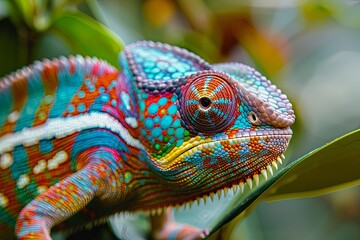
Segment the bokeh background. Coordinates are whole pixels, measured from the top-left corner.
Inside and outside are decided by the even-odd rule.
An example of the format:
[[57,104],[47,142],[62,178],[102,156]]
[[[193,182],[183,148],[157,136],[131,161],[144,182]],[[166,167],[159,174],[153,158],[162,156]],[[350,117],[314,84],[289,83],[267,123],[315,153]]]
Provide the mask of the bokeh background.
[[[48,26],[51,18],[66,10],[76,10],[84,13],[105,25],[117,34],[125,44],[144,39],[165,42],[187,48],[211,63],[230,61],[237,61],[245,63],[259,70],[288,95],[295,107],[297,118],[294,136],[286,158],[291,161],[345,133],[360,128],[360,0],[202,0],[101,0],[75,1],[57,0],[53,1],[39,0],[28,0],[34,3],[32,18],[22,21],[7,3],[12,1],[0,0],[0,77],[38,59],[55,57],[76,52],[69,42]],[[296,199],[277,202],[262,203],[244,220],[240,222],[231,235],[232,239],[335,239],[360,239],[360,186],[313,198]],[[96,38],[87,40],[97,43]],[[338,169],[334,169],[334,177]]]

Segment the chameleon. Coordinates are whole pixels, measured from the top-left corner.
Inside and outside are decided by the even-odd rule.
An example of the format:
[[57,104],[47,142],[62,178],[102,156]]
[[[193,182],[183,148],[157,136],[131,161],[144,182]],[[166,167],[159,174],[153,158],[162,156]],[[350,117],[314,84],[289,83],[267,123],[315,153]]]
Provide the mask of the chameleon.
[[201,239],[207,236],[208,230],[178,223],[173,218],[171,208],[193,203],[203,198],[209,198],[222,191],[252,188],[254,181],[257,185],[260,177],[267,179],[279,165],[292,136],[291,126],[295,120],[294,110],[286,95],[256,70],[244,64],[235,62],[211,64],[186,49],[158,42],[140,41],[126,46],[119,54],[119,64],[117,68],[100,59],[80,56],[61,57],[50,60],[38,61],[4,77],[0,81],[0,239],[51,239],[50,232],[97,223],[116,213],[146,213],[151,215],[154,229],[153,237],[157,239]]

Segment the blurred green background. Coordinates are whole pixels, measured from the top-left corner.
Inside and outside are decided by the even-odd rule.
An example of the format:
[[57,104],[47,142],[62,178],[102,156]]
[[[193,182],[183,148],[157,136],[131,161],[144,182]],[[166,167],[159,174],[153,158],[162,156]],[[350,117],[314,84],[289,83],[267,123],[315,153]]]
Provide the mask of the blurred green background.
[[[75,11],[100,22],[117,34],[125,44],[144,39],[165,42],[187,48],[211,63],[227,61],[237,61],[245,63],[259,70],[288,95],[295,107],[297,119],[294,136],[287,154],[288,159],[293,160],[337,137],[360,127],[360,0],[206,0],[182,0],[178,1],[166,0],[102,0],[74,1],[60,0],[48,1],[44,0],[14,1],[0,0],[0,77],[36,60],[78,53],[98,56],[97,51],[106,54],[108,50],[99,39],[86,37],[86,29],[70,23],[65,29],[57,19],[66,11]],[[360,239],[360,187],[358,186],[318,197],[266,203],[261,203],[246,219],[241,222],[232,234],[234,239]],[[65,31],[74,31],[74,40],[66,37]],[[122,47],[116,45],[113,50]]]

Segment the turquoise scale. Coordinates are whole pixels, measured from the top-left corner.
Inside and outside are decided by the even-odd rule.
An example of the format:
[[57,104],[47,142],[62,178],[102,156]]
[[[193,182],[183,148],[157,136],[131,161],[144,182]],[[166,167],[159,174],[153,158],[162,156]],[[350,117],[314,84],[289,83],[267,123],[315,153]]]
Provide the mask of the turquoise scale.
[[29,166],[28,164],[29,160],[25,147],[22,145],[18,145],[20,146],[16,146],[13,151],[13,155],[14,161],[10,168],[12,178],[17,180],[22,174],[29,174],[30,172]]
[[39,149],[42,154],[50,153],[53,149],[53,145],[52,140],[50,140],[44,139],[39,142]]
[[[168,81],[172,79],[177,79],[202,70],[206,70],[211,68],[209,64],[205,63],[202,59],[185,50],[177,49],[177,51],[171,50],[166,46],[161,44],[151,45],[134,44],[129,48],[128,53],[135,62],[136,63],[130,67],[138,69],[132,69],[134,73],[138,73],[142,77],[149,81],[153,80],[158,81]],[[121,57],[121,63],[125,60]]]
[[161,119],[160,124],[161,129],[165,130],[171,126],[173,119],[171,116],[165,115],[167,116],[163,116]]
[[7,120],[9,114],[13,106],[13,98],[12,91],[10,91],[5,88],[0,90],[0,102],[1,106],[0,115],[0,128],[2,127]]
[[25,81],[27,90],[27,100],[24,106],[23,107],[15,127],[15,131],[19,131],[25,128],[31,127],[33,124],[37,110],[37,108],[41,103],[42,100],[44,96],[44,92],[43,85],[41,77],[41,73],[39,68],[34,68],[34,72],[33,70],[29,76],[28,75],[27,81]]
[[49,118],[55,118],[61,116],[66,110],[66,108],[72,100],[73,97],[79,89],[83,82],[84,77],[86,72],[84,71],[87,70],[83,68],[80,61],[76,59],[76,63],[75,70],[74,74],[70,74],[69,64],[62,63],[59,69],[58,78],[58,86],[57,88],[53,106],[52,107],[49,114]]
[[[146,74],[147,79],[162,80],[168,80],[182,77],[197,70],[192,66],[192,62],[176,55],[171,53],[165,53],[159,49],[150,48],[145,46],[134,49],[133,53],[136,55],[135,60],[138,66],[141,66],[144,74]],[[169,72],[168,67],[171,64],[172,67]]]

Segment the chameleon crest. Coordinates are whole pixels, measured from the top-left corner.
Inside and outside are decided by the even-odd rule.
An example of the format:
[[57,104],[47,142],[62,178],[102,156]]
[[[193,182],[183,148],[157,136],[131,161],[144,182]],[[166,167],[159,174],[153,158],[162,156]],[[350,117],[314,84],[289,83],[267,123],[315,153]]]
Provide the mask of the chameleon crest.
[[[18,239],[50,239],[50,229],[54,227],[59,230],[81,224],[91,224],[118,212],[143,212],[153,214],[171,214],[163,209],[192,202],[230,188],[243,190],[246,185],[252,188],[253,179],[258,184],[260,174],[267,178],[280,161],[293,133],[290,128],[295,119],[291,104],[277,87],[251,67],[238,63],[210,64],[187,50],[161,43],[139,42],[127,46],[119,55],[120,71],[101,60],[77,56],[37,62],[0,80],[0,184],[5,187],[0,191],[0,239],[13,236],[14,228]],[[154,237],[165,238],[170,236],[199,238],[207,235],[205,231],[186,225],[176,227],[172,225],[161,233],[154,233]]]

